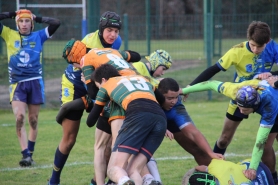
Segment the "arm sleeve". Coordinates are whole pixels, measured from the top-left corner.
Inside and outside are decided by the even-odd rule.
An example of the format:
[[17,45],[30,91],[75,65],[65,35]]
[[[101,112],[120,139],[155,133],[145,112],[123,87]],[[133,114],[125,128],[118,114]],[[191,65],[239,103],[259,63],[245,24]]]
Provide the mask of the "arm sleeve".
[[1,13],[0,14],[0,20],[1,20],[5,19],[10,18],[14,19],[16,16],[16,12],[3,12]]
[[59,28],[60,24],[60,20],[54,18],[46,17],[36,17],[35,20],[38,23],[44,23],[49,24],[48,29],[49,35],[52,36],[56,31]]
[[194,85],[194,84],[209,80],[211,78],[217,73],[222,70],[218,67],[218,65],[216,64],[212,66],[203,71],[194,81],[190,83],[190,85]]
[[104,106],[99,105],[95,104],[92,110],[89,114],[87,118],[86,124],[87,122],[88,127],[93,127],[96,123],[99,117],[101,112],[102,112]]
[[274,71],[269,73],[273,74],[271,75],[278,75],[278,71]]
[[90,81],[87,85],[86,83],[87,89],[87,91],[90,98],[95,100],[96,99],[96,95],[97,95],[99,89],[98,88],[92,80],[91,83]]
[[140,54],[134,51],[129,50],[125,51],[128,52],[130,54],[130,58],[129,58],[128,62],[137,62],[141,60],[141,58]]
[[257,170],[259,163],[260,163],[264,148],[264,146],[270,132],[271,128],[267,127],[268,128],[262,127],[260,126],[257,134],[256,141],[256,142],[253,149],[252,153],[251,162],[249,168],[252,169]]
[[182,89],[183,94],[188,94],[194,92],[199,92],[203,91],[212,90],[216,92],[218,92],[218,89],[219,85],[223,83],[224,82],[217,81],[213,80],[215,81],[208,81],[200,83],[198,83],[196,84]]
[[163,94],[157,89],[155,89],[154,93],[157,100],[160,105],[161,105],[165,102],[165,98]]

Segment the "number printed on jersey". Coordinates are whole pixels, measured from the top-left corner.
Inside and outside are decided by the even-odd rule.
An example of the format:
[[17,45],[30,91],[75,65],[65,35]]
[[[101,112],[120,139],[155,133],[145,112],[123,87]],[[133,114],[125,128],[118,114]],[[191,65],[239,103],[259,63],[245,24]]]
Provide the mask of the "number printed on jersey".
[[118,67],[127,69],[128,67],[129,69],[129,66],[127,62],[123,59],[118,56],[119,55],[112,54],[108,54],[106,55],[108,59],[114,62]]
[[141,90],[145,91],[149,91],[150,89],[150,87],[148,85],[146,80],[142,77],[133,77],[129,78],[124,78],[120,80],[117,84],[117,85],[122,84],[129,90],[127,91]]

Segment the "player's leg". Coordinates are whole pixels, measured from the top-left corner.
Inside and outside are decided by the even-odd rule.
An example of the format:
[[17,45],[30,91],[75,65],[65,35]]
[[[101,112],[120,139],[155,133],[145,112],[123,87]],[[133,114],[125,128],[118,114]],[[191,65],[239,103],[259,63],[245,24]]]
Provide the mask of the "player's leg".
[[224,154],[233,137],[236,130],[241,121],[235,121],[230,119],[226,117],[224,123],[224,125],[222,130],[221,135],[215,144],[213,151],[216,153]]
[[[274,124],[274,125],[271,130],[265,145],[264,150],[262,157],[262,161],[269,169],[273,177],[275,184],[278,183],[278,181],[276,169],[276,157],[275,152],[273,146],[273,144],[278,134],[278,124]],[[277,120],[278,116],[276,119],[276,123],[278,119]]]
[[[68,118],[65,118],[62,123],[63,133],[63,135],[58,147],[57,147],[54,158],[54,163],[52,173],[52,175],[49,181],[49,184],[58,184],[60,183],[60,179],[61,173],[66,162],[70,152],[74,145],[76,141],[76,139],[79,129],[80,123],[80,119],[78,120],[72,120]],[[77,114],[75,110],[75,114],[72,112],[68,112],[73,115]],[[81,113],[80,114],[79,112],[79,118]]]
[[228,108],[224,122],[224,124],[221,135],[217,141],[216,142],[213,150],[215,153],[219,153],[224,155],[226,149],[232,140],[233,137],[236,130],[243,118],[248,118],[248,116],[246,115],[241,114],[239,109],[238,109],[236,104],[235,104],[231,101]]
[[111,128],[109,124],[108,123],[108,118],[101,116],[100,116],[98,120],[97,127],[95,131],[95,135],[94,154],[94,163],[95,175],[96,183],[99,184],[105,184],[105,182],[107,167],[108,161],[107,161],[110,156],[108,153],[111,153],[111,150],[109,151],[111,144]]
[[22,156],[22,158],[19,163],[21,167],[22,166],[30,166],[31,164],[31,155],[28,149],[27,142],[27,135],[25,127],[25,121],[26,105],[27,107],[26,103],[18,101],[11,101],[13,112],[15,116],[16,120],[16,131],[18,139],[20,144]]
[[207,165],[211,162],[211,158],[203,151],[198,147],[196,143],[193,142],[180,131],[178,132],[173,133],[176,141],[182,148],[193,156],[198,165]]
[[40,107],[40,105],[36,105],[30,104],[28,106],[28,111],[29,129],[28,147],[28,149],[31,155],[32,161],[33,164],[34,162],[32,156],[33,156],[34,150],[35,145],[38,131],[38,118]]

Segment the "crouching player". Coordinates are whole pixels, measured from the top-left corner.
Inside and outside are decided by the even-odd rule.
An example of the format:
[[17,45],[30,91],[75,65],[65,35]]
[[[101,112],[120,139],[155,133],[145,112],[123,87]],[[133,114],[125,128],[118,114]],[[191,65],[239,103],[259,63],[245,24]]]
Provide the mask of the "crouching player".
[[[220,93],[232,99],[234,104],[238,107],[241,113],[245,115],[248,115],[255,112],[261,115],[260,126],[257,133],[256,140],[255,144],[253,148],[251,160],[249,168],[243,172],[246,178],[253,180],[256,178],[256,171],[262,158],[263,152],[269,148],[272,150],[272,144],[268,144],[274,142],[267,138],[271,132],[277,132],[277,119],[278,109],[277,105],[278,101],[278,91],[271,86],[264,80],[262,81],[255,79],[254,80],[246,81],[240,83],[236,83],[215,81],[208,81],[193,85],[182,90],[183,94],[201,91],[212,90]],[[269,154],[268,160],[275,164],[275,154],[271,154],[275,151]]]
[[[95,123],[105,104],[110,99],[122,107],[126,112],[126,116],[116,139],[109,162],[107,173],[109,178],[120,185],[129,185],[142,184],[142,179],[140,172],[146,164],[163,140],[166,129],[166,118],[156,99],[153,88],[149,81],[143,77],[138,75],[130,76],[121,76],[115,68],[108,64],[104,64],[94,71],[93,77],[96,84],[99,88],[95,104],[87,119],[88,126],[94,126],[89,123]],[[125,165],[130,157],[130,156],[132,157],[126,169]],[[144,105],[144,109],[142,109],[142,105]]]

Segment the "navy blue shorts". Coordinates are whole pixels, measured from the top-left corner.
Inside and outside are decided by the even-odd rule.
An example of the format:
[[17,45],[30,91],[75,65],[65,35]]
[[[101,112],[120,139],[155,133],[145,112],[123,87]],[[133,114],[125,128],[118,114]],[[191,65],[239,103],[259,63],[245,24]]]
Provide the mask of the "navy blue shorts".
[[136,113],[128,114],[125,119],[116,139],[115,144],[113,148],[113,152],[118,151],[136,155],[139,153],[141,153],[147,157],[147,160],[149,160],[160,145],[163,140],[166,130],[167,125],[165,117],[157,114],[146,112],[138,112]]
[[44,102],[44,94],[45,96],[43,80],[41,78],[39,79],[35,79],[33,80],[20,82],[13,84],[10,85],[10,90],[9,88],[10,94],[10,102],[15,101],[19,101],[24,102],[27,104],[34,104],[32,105],[43,104]]

